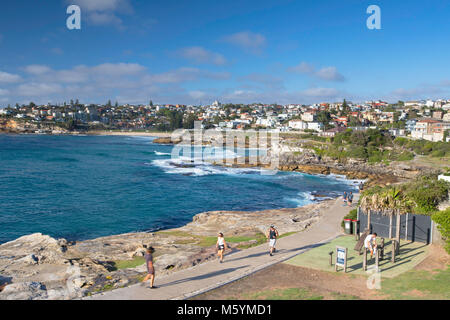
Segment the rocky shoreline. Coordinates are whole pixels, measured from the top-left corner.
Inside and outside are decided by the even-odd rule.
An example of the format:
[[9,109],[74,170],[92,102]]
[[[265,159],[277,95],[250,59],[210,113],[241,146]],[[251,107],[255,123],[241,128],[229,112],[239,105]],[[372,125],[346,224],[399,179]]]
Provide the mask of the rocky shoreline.
[[[215,238],[218,231],[223,232],[228,239],[233,251],[259,244],[265,241],[263,234],[271,224],[275,224],[281,234],[303,231],[321,218],[322,211],[336,200],[326,200],[321,202],[298,208],[270,210],[251,212],[219,211],[201,213],[196,215],[191,223],[179,228],[150,233],[143,232],[123,234],[76,242],[69,242],[64,239],[56,239],[40,234],[27,235],[13,241],[0,245],[0,299],[75,299],[98,292],[126,286],[139,282],[145,271],[143,256],[146,244],[156,248],[155,265],[158,275],[165,274],[201,263],[215,258]],[[328,175],[333,174],[343,175],[350,179],[366,179],[366,186],[399,183],[430,169],[402,163],[380,164],[370,164],[354,160],[342,162],[332,159],[319,157],[310,152],[282,152],[277,160],[279,170]],[[270,163],[271,158],[265,158],[260,163],[250,164],[248,159],[242,165],[236,162],[229,164],[214,161],[213,165],[229,165],[239,167],[269,167],[263,163]],[[172,143],[172,139],[166,136],[155,139],[154,143]]]
[[9,299],[74,299],[104,291],[137,283],[145,273],[144,261],[142,257],[145,251],[144,245],[151,245],[156,249],[155,258],[155,266],[158,276],[193,266],[215,258],[215,246],[216,236],[219,231],[224,233],[231,247],[231,252],[266,242],[263,234],[271,224],[275,224],[281,234],[303,231],[320,219],[322,211],[330,206],[334,200],[326,200],[321,202],[297,208],[258,211],[252,212],[226,211],[218,211],[201,213],[194,216],[193,221],[180,228],[150,233],[144,232],[123,234],[76,242],[69,242],[64,239],[56,239],[39,233],[28,235],[0,245],[0,300]]

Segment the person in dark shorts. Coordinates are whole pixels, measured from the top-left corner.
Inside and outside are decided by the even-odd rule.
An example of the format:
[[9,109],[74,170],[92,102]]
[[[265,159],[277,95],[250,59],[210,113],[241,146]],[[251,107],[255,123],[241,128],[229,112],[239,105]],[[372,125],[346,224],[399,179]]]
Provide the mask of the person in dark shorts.
[[352,206],[353,197],[353,193],[351,191],[348,196],[348,202],[349,206]]
[[225,250],[227,246],[226,242],[224,238],[223,233],[219,233],[217,242],[216,243],[216,247],[218,252],[219,262],[222,263],[223,263],[223,258]]
[[269,241],[269,249],[270,247],[269,255],[272,256],[273,256],[273,252],[275,251],[276,240],[279,235],[278,232],[273,225],[271,226],[270,227],[267,236],[267,237]]
[[150,280],[150,288],[153,289],[158,287],[154,286],[155,272],[153,264],[153,258],[154,248],[150,246],[151,247],[148,247],[144,257],[146,261],[147,273],[146,277],[144,278],[142,282],[144,283],[149,280]]
[[345,191],[343,195],[343,200],[345,206],[347,203],[347,194]]

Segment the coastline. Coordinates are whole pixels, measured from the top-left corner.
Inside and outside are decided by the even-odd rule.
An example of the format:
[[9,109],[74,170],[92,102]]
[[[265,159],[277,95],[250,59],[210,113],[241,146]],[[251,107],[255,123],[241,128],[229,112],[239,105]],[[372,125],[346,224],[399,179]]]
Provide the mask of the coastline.
[[[225,234],[231,246],[231,252],[236,252],[265,242],[264,233],[269,225],[275,224],[281,235],[287,235],[305,230],[321,219],[321,213],[334,203],[336,199],[330,199],[300,207],[255,211],[212,211],[200,213],[194,216],[191,222],[179,228],[161,230],[156,232],[139,232],[114,235],[76,242],[69,242],[64,239],[56,239],[40,234],[31,234],[0,245],[0,267],[3,271],[0,280],[5,283],[22,284],[22,288],[7,297],[0,291],[0,299],[16,298],[25,295],[32,299],[39,299],[53,292],[53,299],[74,299],[104,290],[121,287],[137,283],[145,271],[142,258],[146,245],[151,245],[156,248],[155,265],[159,275],[165,275],[215,259],[215,247],[216,235],[219,230]],[[79,279],[69,285],[76,288],[67,293],[67,272],[74,267],[79,269]],[[29,289],[37,284],[46,289],[37,291]],[[129,268],[117,267],[121,263],[129,264]]]
[[[224,232],[228,239],[232,239],[232,253],[261,243],[265,239],[262,235],[268,225],[275,224],[282,235],[305,230],[318,221],[321,217],[321,211],[325,210],[336,198],[329,200],[320,200],[316,203],[294,208],[287,208],[257,211],[212,211],[200,213],[194,216],[191,222],[178,228],[161,230],[154,232],[135,232],[113,235],[75,242],[69,242],[64,239],[56,239],[40,234],[31,234],[0,245],[0,256],[9,258],[0,260],[0,267],[3,271],[0,281],[9,276],[11,282],[25,283],[27,294],[35,295],[27,289],[33,283],[39,283],[46,289],[38,294],[45,296],[49,290],[55,290],[55,299],[72,299],[96,292],[137,283],[145,269],[142,260],[142,256],[145,250],[144,245],[153,245],[157,250],[155,265],[159,274],[165,274],[191,267],[215,258],[215,236],[218,231]],[[286,162],[279,166],[284,171],[289,171],[320,175],[341,174],[328,169],[328,172],[316,171],[317,167],[311,164],[312,172],[306,172],[307,166],[291,165]],[[68,293],[64,291],[66,286],[67,270],[73,267],[80,268],[80,277],[75,285],[76,290]],[[136,136],[136,133],[122,132],[111,132],[107,134],[100,132],[91,135],[113,135]],[[140,133],[141,136],[155,136],[160,137],[160,133]],[[128,264],[129,268],[118,267],[119,264]],[[346,180],[351,180],[348,176],[344,174]],[[53,280],[48,282],[51,273]],[[32,298],[39,299],[39,295]],[[22,275],[16,279],[17,274]]]

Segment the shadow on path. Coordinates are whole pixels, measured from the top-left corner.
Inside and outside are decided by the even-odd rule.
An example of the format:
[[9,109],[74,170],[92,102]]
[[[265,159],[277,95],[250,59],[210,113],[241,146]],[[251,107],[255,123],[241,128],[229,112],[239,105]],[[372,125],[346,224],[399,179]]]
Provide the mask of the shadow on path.
[[208,278],[233,272],[237,270],[246,268],[250,266],[251,265],[247,265],[243,266],[234,268],[229,268],[212,272],[210,273],[197,276],[183,279],[171,282],[166,284],[160,285],[160,287],[165,287],[182,283],[190,281],[201,280]]

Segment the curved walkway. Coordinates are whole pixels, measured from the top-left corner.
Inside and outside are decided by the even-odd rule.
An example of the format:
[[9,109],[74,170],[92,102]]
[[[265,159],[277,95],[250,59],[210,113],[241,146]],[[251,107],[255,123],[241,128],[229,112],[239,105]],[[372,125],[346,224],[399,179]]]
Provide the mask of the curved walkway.
[[[107,300],[156,300],[185,299],[210,290],[239,279],[269,266],[286,260],[317,246],[329,241],[342,234],[340,225],[343,218],[352,208],[343,205],[342,198],[338,198],[322,215],[319,221],[306,230],[280,239],[277,243],[277,252],[271,257],[268,253],[268,245],[266,244],[247,249],[225,256],[224,263],[220,264],[216,259],[160,278],[156,272],[155,284],[158,289],[148,289],[148,282],[145,287],[139,284],[102,293],[88,297],[84,299]],[[359,195],[355,194],[354,203],[357,203]]]

